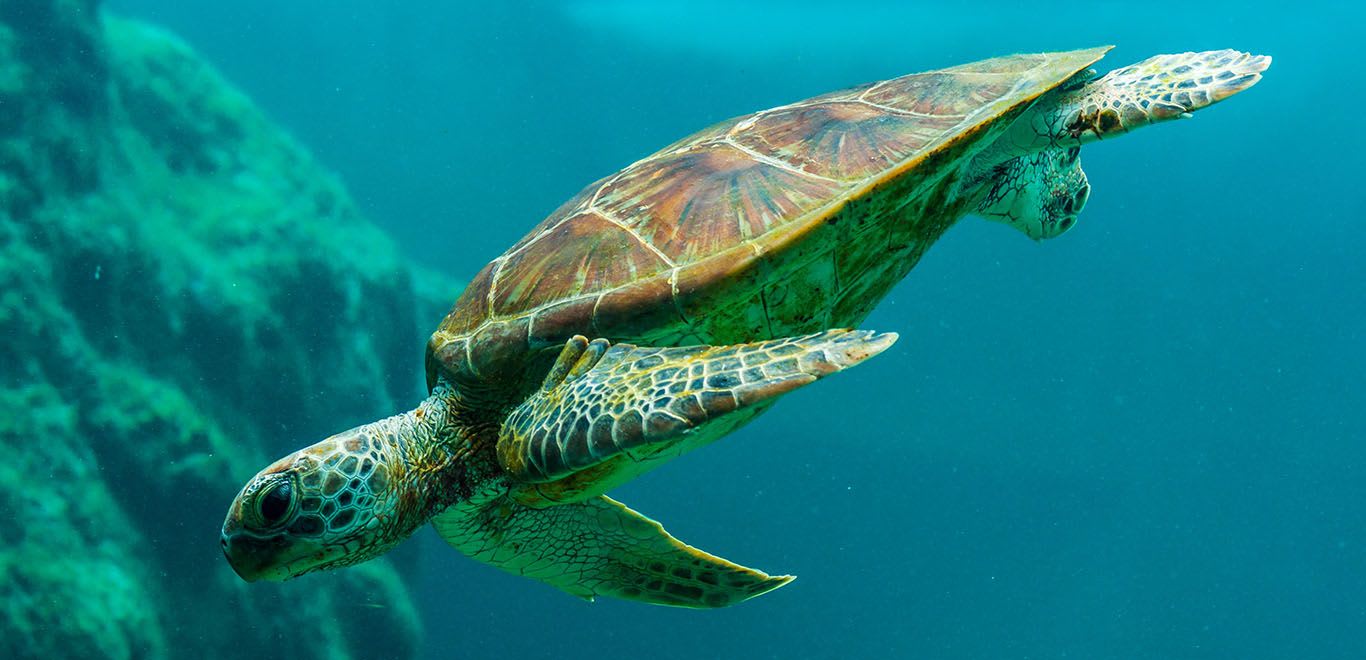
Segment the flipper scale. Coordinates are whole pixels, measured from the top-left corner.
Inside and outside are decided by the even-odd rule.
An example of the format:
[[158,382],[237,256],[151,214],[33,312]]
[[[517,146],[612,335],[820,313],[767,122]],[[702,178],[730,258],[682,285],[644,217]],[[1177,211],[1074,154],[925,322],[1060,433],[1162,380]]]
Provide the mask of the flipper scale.
[[575,337],[568,341],[541,389],[512,411],[503,425],[496,448],[501,467],[517,480],[532,482],[553,481],[643,445],[666,443],[696,431],[711,421],[745,407],[760,404],[837,371],[853,366],[890,346],[897,336],[864,331],[832,330],[823,333],[734,346],[698,346],[675,348],[640,347]]

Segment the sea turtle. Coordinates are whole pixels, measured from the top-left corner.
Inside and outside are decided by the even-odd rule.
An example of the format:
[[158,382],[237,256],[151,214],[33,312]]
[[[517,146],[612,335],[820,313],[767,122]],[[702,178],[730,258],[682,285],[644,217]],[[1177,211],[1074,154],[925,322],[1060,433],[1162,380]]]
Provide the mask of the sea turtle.
[[1098,77],[1089,69],[1109,48],[1065,52],[1008,56],[859,86],[721,122],[590,185],[477,274],[429,340],[425,364],[430,395],[415,410],[337,434],[271,464],[248,482],[231,505],[220,540],[229,563],[244,580],[277,580],[374,558],[430,520],[444,540],[470,557],[590,599],[602,595],[684,607],[723,607],[771,590],[793,579],[746,568],[679,542],[655,522],[603,495],[612,487],[746,424],[784,393],[877,355],[895,341],[896,335],[852,330],[948,227],[969,212],[1009,224],[1037,241],[1068,231],[1090,194],[1077,154],[1082,145],[1201,109],[1256,84],[1271,59],[1233,51],[1161,55]]

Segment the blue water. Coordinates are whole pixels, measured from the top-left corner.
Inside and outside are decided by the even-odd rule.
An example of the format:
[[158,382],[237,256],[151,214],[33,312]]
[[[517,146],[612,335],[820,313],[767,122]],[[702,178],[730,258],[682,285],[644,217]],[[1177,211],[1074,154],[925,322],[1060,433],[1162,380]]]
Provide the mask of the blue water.
[[[869,328],[899,331],[902,342],[866,366],[795,394],[744,431],[625,486],[614,494],[692,544],[748,565],[801,577],[790,586],[734,608],[700,613],[603,600],[592,605],[459,557],[424,530],[418,592],[431,658],[1366,658],[1366,283],[1360,77],[1360,9],[1283,3],[946,3],[914,9],[895,4],[680,2],[444,3],[109,0],[109,8],[165,25],[184,37],[340,174],[367,212],[417,261],[466,279],[582,185],[713,121],[860,82],[1007,53],[1118,44],[1101,70],[1161,53],[1231,47],[1273,55],[1275,62],[1260,86],[1194,118],[1084,149],[1083,160],[1095,192],[1076,229],[1058,240],[1035,245],[1008,228],[969,218],[953,228],[868,321]],[[416,373],[418,360],[386,368]]]

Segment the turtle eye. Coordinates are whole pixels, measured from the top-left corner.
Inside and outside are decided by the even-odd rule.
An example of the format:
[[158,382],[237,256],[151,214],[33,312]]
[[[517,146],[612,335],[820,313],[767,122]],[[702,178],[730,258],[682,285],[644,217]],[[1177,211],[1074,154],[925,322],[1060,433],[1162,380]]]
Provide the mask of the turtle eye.
[[262,521],[271,527],[280,524],[289,512],[291,507],[293,495],[289,480],[282,480],[263,493],[258,500],[258,508]]

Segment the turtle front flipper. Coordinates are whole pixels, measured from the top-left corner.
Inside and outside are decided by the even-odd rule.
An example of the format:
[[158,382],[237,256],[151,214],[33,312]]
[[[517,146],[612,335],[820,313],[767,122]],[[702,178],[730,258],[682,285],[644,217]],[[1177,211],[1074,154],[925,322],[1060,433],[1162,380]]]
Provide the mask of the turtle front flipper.
[[684,544],[667,533],[660,524],[605,496],[548,508],[522,506],[505,495],[481,506],[470,504],[452,507],[432,519],[437,532],[452,546],[469,557],[509,572],[538,580],[582,598],[608,596],[656,604],[695,608],[716,608],[735,604],[791,582],[792,576],[772,576],[733,563]]
[[1098,78],[1088,79],[1084,76],[1045,95],[1031,109],[1011,126],[1008,133],[993,146],[1018,153],[1026,153],[1048,148],[1077,146],[1122,134],[1146,125],[1188,117],[1194,112],[1219,102],[1256,84],[1272,61],[1270,57],[1229,50],[1160,55],[1110,72]]
[[[629,465],[659,458],[665,450],[670,457],[724,434],[776,397],[880,353],[895,341],[896,335],[863,331],[833,330],[818,334],[731,346],[643,347],[575,337],[569,340],[541,388],[508,415],[497,440],[497,456],[502,469],[517,481],[544,484],[593,469],[581,480],[599,487],[571,489],[580,496],[600,494],[613,480],[611,472],[630,472]],[[550,501],[565,501],[564,489],[537,489]],[[599,465],[615,460],[622,471]]]

